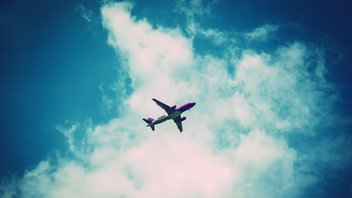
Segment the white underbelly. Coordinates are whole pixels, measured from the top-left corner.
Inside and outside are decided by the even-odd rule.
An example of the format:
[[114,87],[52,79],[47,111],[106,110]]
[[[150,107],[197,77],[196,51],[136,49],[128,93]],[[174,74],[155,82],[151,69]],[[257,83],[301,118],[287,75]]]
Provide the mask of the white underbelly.
[[168,116],[171,118],[169,119],[173,119],[179,116],[180,114],[181,116],[181,112],[180,111],[176,111],[174,112]]

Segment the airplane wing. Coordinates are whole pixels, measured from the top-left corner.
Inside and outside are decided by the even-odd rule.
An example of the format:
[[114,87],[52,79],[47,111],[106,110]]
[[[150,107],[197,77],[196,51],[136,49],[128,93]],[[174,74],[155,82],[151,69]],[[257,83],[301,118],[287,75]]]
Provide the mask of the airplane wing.
[[171,107],[163,103],[158,100],[153,98],[152,100],[155,102],[156,102],[156,104],[162,108],[169,114],[173,113],[175,110],[175,108],[171,108]]
[[173,119],[176,124],[178,129],[180,130],[180,134],[183,130],[181,116],[177,116],[177,117]]

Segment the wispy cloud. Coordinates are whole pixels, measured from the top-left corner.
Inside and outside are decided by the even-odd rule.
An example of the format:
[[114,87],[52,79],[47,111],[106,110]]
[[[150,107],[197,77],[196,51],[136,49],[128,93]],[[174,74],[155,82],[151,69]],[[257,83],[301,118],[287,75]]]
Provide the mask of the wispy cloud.
[[177,4],[175,10],[177,12],[179,12],[185,15],[187,21],[186,22],[186,27],[185,31],[188,33],[192,36],[195,34],[200,31],[200,26],[197,20],[197,19],[202,18],[207,18],[211,15],[211,11],[213,6],[219,2],[216,0],[209,1],[195,0],[179,0],[181,1],[177,1]]
[[88,22],[92,22],[93,20],[93,12],[85,7],[86,6],[81,5],[77,5],[76,8],[76,10],[80,13],[82,18]]
[[255,28],[253,31],[249,32],[244,36],[246,36],[248,40],[253,41],[265,41],[273,35],[279,28],[279,26],[278,25],[266,24],[265,25]]
[[[211,54],[201,55],[193,48],[192,38],[185,36],[179,28],[154,28],[146,19],[137,20],[131,14],[132,5],[128,3],[105,4],[101,10],[104,26],[108,32],[108,42],[116,51],[129,75],[133,92],[126,99],[124,115],[112,119],[105,124],[95,125],[90,123],[83,127],[75,125],[63,132],[67,138],[73,157],[60,157],[56,160],[44,160],[35,168],[24,175],[15,194],[24,197],[268,197],[296,197],[302,194],[302,190],[318,181],[313,175],[310,180],[304,181],[307,177],[296,164],[302,153],[289,143],[288,134],[301,134],[309,136],[319,136],[316,126],[323,122],[321,105],[323,100],[328,100],[325,91],[328,87],[320,70],[325,65],[310,65],[311,62],[323,63],[323,57],[299,42],[289,43],[271,52],[261,53],[231,45],[225,40],[216,43],[241,53],[229,53],[220,58]],[[196,99],[197,105],[189,114],[189,119],[184,124],[185,131],[180,135],[172,122],[157,126],[156,132],[151,132],[140,119],[146,116],[156,116],[163,112],[150,100],[153,96],[171,104],[177,104]],[[257,35],[253,33],[251,39],[265,38],[269,31],[257,30]],[[74,141],[74,132],[82,129],[86,134],[78,141]],[[218,31],[208,33],[215,36],[227,33]],[[15,193],[9,188],[4,188],[7,195]],[[315,166],[304,167],[306,171],[313,171]],[[229,73],[228,67],[233,69],[234,73]]]

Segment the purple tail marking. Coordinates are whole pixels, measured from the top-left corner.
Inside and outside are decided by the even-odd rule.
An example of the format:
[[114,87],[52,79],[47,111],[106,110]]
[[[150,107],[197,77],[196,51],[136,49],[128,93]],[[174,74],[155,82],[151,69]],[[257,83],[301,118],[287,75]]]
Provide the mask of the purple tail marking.
[[[152,118],[144,119],[143,117],[143,119],[144,121],[149,124],[153,122],[155,120]],[[155,130],[155,126],[153,125],[154,126],[150,126],[153,131]],[[147,124],[147,126],[148,126],[148,125]]]

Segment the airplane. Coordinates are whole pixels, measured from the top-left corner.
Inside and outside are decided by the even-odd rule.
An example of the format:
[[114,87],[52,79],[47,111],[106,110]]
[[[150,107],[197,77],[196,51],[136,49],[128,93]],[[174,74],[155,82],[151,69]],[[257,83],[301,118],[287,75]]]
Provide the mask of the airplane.
[[175,105],[171,107],[165,104],[158,100],[153,98],[152,100],[159,106],[165,110],[167,114],[162,116],[157,119],[150,118],[150,117],[147,119],[143,118],[144,121],[148,124],[147,127],[151,127],[152,131],[156,130],[155,129],[155,125],[159,124],[167,120],[168,120],[172,119],[176,124],[181,134],[182,130],[183,132],[182,121],[186,120],[186,117],[181,117],[181,114],[187,110],[189,110],[197,103],[193,102],[189,102],[183,105],[176,108],[176,105]]

